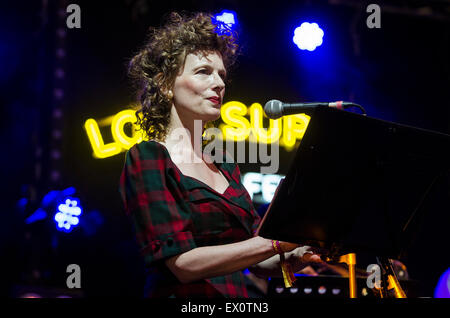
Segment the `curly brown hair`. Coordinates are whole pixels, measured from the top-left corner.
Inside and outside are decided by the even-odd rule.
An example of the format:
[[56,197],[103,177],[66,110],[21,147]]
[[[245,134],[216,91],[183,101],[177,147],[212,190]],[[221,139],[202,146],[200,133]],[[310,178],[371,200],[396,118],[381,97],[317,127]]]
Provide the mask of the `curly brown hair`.
[[151,27],[146,43],[142,48],[130,61],[128,65],[128,73],[137,87],[137,97],[140,107],[136,112],[138,130],[143,130],[145,136],[151,140],[164,141],[167,134],[168,125],[170,121],[170,110],[173,100],[166,94],[172,87],[178,73],[184,65],[186,56],[191,53],[216,51],[221,54],[224,64],[227,69],[234,64],[237,54],[237,34],[224,24],[215,20],[211,14],[206,13],[182,14],[172,12],[163,26],[158,28]]

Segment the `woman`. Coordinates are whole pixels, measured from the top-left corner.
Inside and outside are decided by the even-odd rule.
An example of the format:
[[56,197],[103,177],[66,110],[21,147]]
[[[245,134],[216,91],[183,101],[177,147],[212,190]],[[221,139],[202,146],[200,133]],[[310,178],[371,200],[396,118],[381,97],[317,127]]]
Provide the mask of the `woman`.
[[206,124],[220,118],[220,109],[224,96],[227,70],[235,59],[237,46],[235,37],[230,31],[220,35],[210,15],[199,13],[189,17],[183,17],[176,13],[172,13],[167,24],[159,29],[154,29],[147,44],[130,62],[130,73],[140,86],[139,97],[142,106],[138,113],[138,124],[147,135],[149,140],[136,145],[127,152],[125,166],[121,176],[120,189],[126,212],[130,215],[148,270],[148,280],[146,286],[146,297],[248,297],[241,270],[248,268],[258,275],[280,275],[277,252],[290,252],[287,258],[295,270],[302,269],[305,261],[320,262],[320,256],[310,253],[305,254],[306,249],[287,242],[276,242],[254,235],[260,220],[252,204],[250,197],[240,181],[240,173],[237,164],[228,162],[214,163],[197,146],[201,141],[202,132],[195,131],[195,127],[204,128]]

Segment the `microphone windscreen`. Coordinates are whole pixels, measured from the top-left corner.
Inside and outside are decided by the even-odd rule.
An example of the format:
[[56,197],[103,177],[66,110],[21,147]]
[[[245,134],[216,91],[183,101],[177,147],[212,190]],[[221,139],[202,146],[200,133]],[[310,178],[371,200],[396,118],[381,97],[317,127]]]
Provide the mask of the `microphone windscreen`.
[[276,119],[282,116],[282,105],[283,103],[281,101],[277,100],[274,99],[267,102],[264,107],[264,111],[267,117],[271,119]]

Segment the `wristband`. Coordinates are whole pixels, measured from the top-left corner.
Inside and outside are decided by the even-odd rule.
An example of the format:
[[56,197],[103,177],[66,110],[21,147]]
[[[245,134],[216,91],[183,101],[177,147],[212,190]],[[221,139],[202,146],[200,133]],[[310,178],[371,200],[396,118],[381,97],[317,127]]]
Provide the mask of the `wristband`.
[[277,254],[281,254],[283,253],[281,248],[280,246],[280,242],[277,240],[272,240],[272,246],[274,250]]
[[295,276],[290,265],[285,259],[284,253],[281,248],[280,243],[278,240],[272,240],[272,246],[274,250],[280,257],[280,263],[282,271],[284,283],[286,288],[290,288],[296,280]]

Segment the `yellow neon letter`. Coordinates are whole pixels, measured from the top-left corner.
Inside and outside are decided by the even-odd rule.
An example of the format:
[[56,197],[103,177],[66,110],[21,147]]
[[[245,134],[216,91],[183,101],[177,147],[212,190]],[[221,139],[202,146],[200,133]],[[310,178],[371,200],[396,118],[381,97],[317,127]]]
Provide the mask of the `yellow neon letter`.
[[104,158],[108,157],[113,156],[121,152],[121,147],[117,143],[113,142],[114,143],[105,144],[101,135],[97,122],[93,119],[87,119],[84,126],[93,149],[94,157],[100,158]]
[[268,130],[263,127],[263,110],[262,105],[258,103],[253,103],[250,108],[250,112],[251,126],[258,142],[262,142],[268,144],[273,143],[278,141],[282,133],[281,124],[282,119],[280,118],[275,120],[269,119],[270,127]]
[[130,137],[126,135],[123,128],[126,123],[130,123],[134,124],[137,119],[134,110],[129,109],[120,112],[115,115],[111,123],[111,127],[112,135],[115,141],[122,147],[126,149],[130,149],[133,145],[142,141],[142,134],[136,134],[133,124],[133,128],[133,135],[134,136]]
[[283,145],[289,148],[295,145],[297,139],[302,139],[308,125],[310,117],[304,114],[296,114],[294,115],[284,116],[283,121]]
[[243,141],[249,136],[250,130],[250,124],[248,120],[244,117],[247,112],[247,107],[242,103],[235,101],[230,101],[223,105],[221,109],[221,116],[226,125],[223,125],[223,134],[225,139],[230,139],[236,141]]

